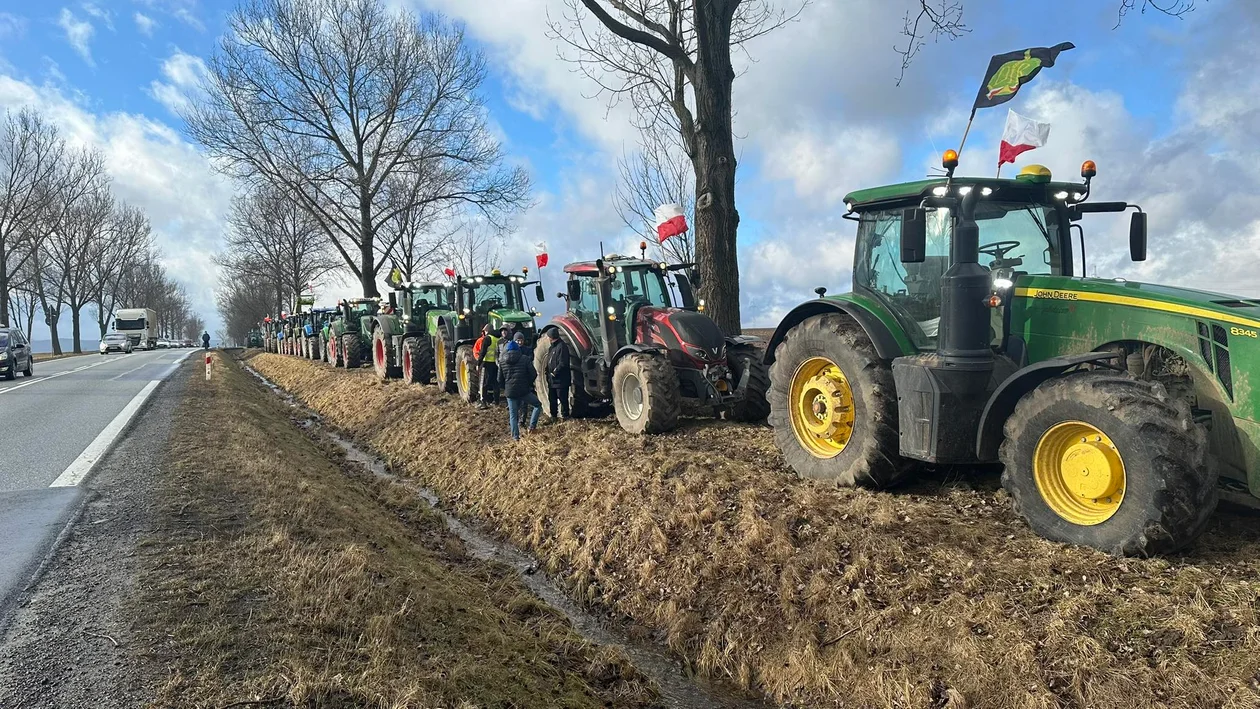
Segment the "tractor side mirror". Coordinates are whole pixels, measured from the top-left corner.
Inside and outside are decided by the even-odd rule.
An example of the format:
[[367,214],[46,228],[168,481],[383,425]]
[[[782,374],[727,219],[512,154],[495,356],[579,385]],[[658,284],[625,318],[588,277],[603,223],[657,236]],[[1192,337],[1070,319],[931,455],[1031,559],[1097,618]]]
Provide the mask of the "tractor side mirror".
[[1131,217],[1129,238],[1131,259],[1135,261],[1146,261],[1147,251],[1147,214],[1143,212],[1134,212]]
[[543,285],[539,284],[535,286],[535,294],[537,302],[541,302],[545,300],[545,294],[542,286]]
[[388,300],[389,306],[393,309],[397,309],[398,305],[397,302],[396,291],[391,291],[388,295]]
[[573,279],[566,282],[568,300],[573,301],[579,301],[581,297],[581,290],[580,281]]
[[926,252],[926,212],[922,207],[904,209],[900,237],[900,260],[904,263],[921,263],[925,260]]

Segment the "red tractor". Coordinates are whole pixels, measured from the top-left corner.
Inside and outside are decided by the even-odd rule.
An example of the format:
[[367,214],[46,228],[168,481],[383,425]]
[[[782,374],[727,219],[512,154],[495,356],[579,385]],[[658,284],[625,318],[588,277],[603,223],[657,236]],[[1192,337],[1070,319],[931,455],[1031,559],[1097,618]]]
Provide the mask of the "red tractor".
[[[684,398],[738,421],[764,420],[770,410],[765,396],[770,382],[755,337],[727,337],[703,311],[703,300],[696,304],[690,282],[683,272],[690,264],[669,265],[647,260],[611,255],[592,262],[571,263],[563,269],[568,273],[567,292],[559,295],[567,301],[566,312],[552,320],[542,331],[559,330],[561,342],[570,349],[572,372],[570,395],[571,414],[578,417],[591,415],[593,409],[611,402],[622,427],[631,433],[659,433],[675,429]],[[552,340],[540,336],[535,354],[540,399],[547,400],[547,382],[543,373]]]

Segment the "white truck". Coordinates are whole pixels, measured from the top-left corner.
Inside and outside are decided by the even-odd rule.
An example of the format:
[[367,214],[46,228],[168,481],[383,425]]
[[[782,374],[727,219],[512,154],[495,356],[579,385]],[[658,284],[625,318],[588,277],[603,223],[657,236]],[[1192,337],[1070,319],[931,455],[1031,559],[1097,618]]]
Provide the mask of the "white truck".
[[126,334],[130,340],[134,349],[156,349],[158,341],[158,330],[157,315],[154,310],[145,308],[118,309],[114,315],[114,330],[119,333]]

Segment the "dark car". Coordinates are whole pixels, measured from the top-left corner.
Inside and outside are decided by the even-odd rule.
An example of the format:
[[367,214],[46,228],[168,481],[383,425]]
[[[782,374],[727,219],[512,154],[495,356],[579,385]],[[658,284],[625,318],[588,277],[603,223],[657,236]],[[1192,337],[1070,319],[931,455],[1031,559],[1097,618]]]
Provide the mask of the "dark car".
[[15,379],[19,370],[28,377],[33,375],[33,354],[30,344],[21,331],[15,328],[0,327],[0,377],[10,380]]

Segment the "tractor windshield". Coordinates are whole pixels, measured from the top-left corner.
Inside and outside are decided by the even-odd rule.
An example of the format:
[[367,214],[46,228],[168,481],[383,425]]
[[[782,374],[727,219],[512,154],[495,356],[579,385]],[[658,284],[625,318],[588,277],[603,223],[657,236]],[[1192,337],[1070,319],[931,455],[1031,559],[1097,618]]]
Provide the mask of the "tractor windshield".
[[[881,299],[906,326],[906,331],[921,349],[935,346],[941,306],[941,279],[949,267],[953,219],[949,209],[928,211],[926,257],[922,263],[902,263],[900,255],[901,209],[863,212],[859,224],[854,286]],[[1008,201],[981,201],[977,207],[976,218],[980,233],[980,263],[994,274],[995,283],[1008,285],[1021,275],[1057,275],[1063,273],[1058,214],[1054,207],[1030,202]]]
[[614,300],[624,300],[627,306],[640,306],[671,307],[672,303],[664,277],[659,271],[646,266],[621,268],[615,273],[610,285]]
[[418,310],[423,309],[431,309],[436,308],[446,310],[451,309],[450,299],[446,287],[426,287],[413,293],[413,307]]
[[468,301],[473,310],[478,313],[485,314],[496,309],[524,309],[519,297],[518,286],[505,279],[478,279],[483,281],[474,284],[468,288]]

